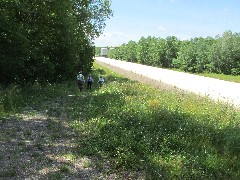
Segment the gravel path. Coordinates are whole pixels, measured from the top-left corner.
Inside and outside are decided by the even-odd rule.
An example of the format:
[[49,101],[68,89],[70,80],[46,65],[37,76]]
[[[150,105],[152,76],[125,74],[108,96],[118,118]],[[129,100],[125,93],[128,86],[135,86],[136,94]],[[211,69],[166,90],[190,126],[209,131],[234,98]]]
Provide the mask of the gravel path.
[[201,96],[207,96],[212,99],[216,101],[221,101],[232,105],[239,108],[240,106],[240,83],[229,82],[227,81],[210,78],[197,75],[180,72],[153,67],[134,63],[117,60],[101,57],[96,57],[96,62],[106,66],[106,67],[110,68],[119,73],[123,74],[127,77],[132,79],[144,81],[153,85],[160,88],[169,89],[174,89],[191,92]]
[[77,102],[81,102],[85,98],[86,93],[79,96],[66,96],[52,99],[43,103],[40,107],[25,107],[21,112],[14,115],[4,117],[0,117],[0,180],[23,180],[27,179],[36,180],[56,180],[60,179],[73,180],[90,180],[95,179],[99,180],[128,179],[145,179],[144,174],[140,172],[128,171],[115,172],[111,170],[111,162],[107,159],[99,159],[96,157],[86,156],[79,154],[81,137],[71,126],[72,119],[68,117],[67,109],[72,107],[67,105]]
[[[21,114],[15,116],[0,118],[0,180],[13,179],[32,179],[36,180],[45,179],[78,179],[87,180],[96,178],[99,179],[105,179],[106,176],[103,176],[102,172],[99,172],[95,166],[97,162],[97,158],[78,156],[76,152],[78,148],[77,139],[72,129],[68,125],[65,113],[61,110],[61,117],[57,118],[53,117],[51,113],[41,113],[31,108],[26,110]],[[63,102],[60,99],[57,104],[49,103],[57,109],[60,109]]]

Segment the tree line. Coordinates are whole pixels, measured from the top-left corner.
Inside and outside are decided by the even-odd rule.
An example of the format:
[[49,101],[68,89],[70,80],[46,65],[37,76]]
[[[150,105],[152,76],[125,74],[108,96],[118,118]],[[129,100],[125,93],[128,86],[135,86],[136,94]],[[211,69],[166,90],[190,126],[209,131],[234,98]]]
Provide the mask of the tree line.
[[91,68],[95,51],[93,40],[102,33],[105,26],[105,20],[113,14],[110,8],[111,0],[70,0],[66,1],[50,0],[0,0],[0,70],[1,74],[0,79],[0,84],[19,83],[29,83],[37,81],[44,82],[55,82],[67,80],[75,76],[77,71],[82,70],[87,73]]
[[214,38],[210,37],[204,38],[200,37],[194,38],[190,40],[178,40],[175,36],[171,36],[164,38],[159,38],[148,36],[147,38],[143,37],[137,42],[131,40],[127,43],[109,50],[109,57],[115,59],[123,60],[147,65],[165,68],[175,68],[180,69],[186,72],[197,73],[215,73],[231,75],[240,75],[240,33],[233,33],[230,31],[226,31],[220,37],[219,35]]

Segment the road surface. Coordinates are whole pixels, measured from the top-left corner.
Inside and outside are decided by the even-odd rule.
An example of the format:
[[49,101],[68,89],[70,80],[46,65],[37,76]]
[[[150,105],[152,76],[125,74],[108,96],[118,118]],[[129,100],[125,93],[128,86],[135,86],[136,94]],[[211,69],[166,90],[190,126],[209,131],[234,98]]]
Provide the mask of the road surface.
[[232,105],[238,108],[240,107],[240,83],[236,83],[217,79],[205,77],[197,75],[180,72],[154,67],[118,60],[108,58],[100,57],[95,57],[96,61],[110,65],[139,75],[144,76],[153,80],[161,82],[170,86],[176,87],[183,90],[195,93],[195,94],[203,96],[207,96],[212,99],[217,101],[221,101]]

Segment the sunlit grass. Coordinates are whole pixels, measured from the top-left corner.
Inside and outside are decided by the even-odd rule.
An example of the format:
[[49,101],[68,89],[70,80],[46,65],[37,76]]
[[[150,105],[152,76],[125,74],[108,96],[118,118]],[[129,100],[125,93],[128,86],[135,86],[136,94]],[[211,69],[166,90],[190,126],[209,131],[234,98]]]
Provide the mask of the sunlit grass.
[[[217,79],[222,80],[233,82],[240,83],[240,75],[236,76],[230,75],[221,74],[213,73],[198,73],[200,74],[195,74],[198,75],[208,77]],[[172,69],[172,70],[180,72],[184,72],[183,70],[177,69]],[[190,74],[189,72],[185,72],[185,73],[189,73]]]
[[198,74],[202,76],[214,78],[222,80],[229,81],[233,82],[240,83],[240,76],[238,75],[239,76],[227,75],[221,74],[209,73],[206,73],[202,74]]
[[219,103],[215,103],[206,98],[197,97],[192,94],[182,94],[178,92],[168,92],[155,89],[149,86],[130,81],[121,82],[116,81],[108,83],[104,88],[92,93],[84,115],[84,122],[80,122],[76,120],[73,126],[86,140],[81,142],[82,146],[80,153],[102,157],[108,157],[113,159],[113,167],[117,169],[135,169],[146,171],[149,178],[235,178],[240,176],[239,165],[239,153],[240,147],[238,141],[240,137],[239,130],[239,111],[230,106]]
[[[165,91],[156,89],[150,86],[131,81],[111,71],[94,63],[92,74],[95,81],[91,91],[84,89],[84,92],[79,92],[75,80],[62,84],[44,85],[35,84],[34,86],[13,88],[11,94],[7,94],[8,90],[1,90],[1,100],[0,102],[1,114],[13,114],[21,111],[22,108],[30,107],[47,113],[48,116],[57,117],[65,117],[68,124],[76,133],[74,136],[77,142],[77,147],[76,152],[63,155],[66,159],[73,161],[76,156],[92,156],[103,160],[107,159],[111,164],[112,171],[121,171],[128,170],[144,172],[147,179],[237,179],[240,175],[240,134],[239,123],[240,115],[239,111],[230,106],[219,103],[212,102],[207,98],[198,97],[193,94],[189,94],[172,91]],[[51,137],[57,138],[59,133],[56,124],[48,123],[47,129],[53,132]],[[102,88],[99,88],[96,81],[101,74],[107,80]],[[66,173],[70,173],[69,166],[62,166],[60,171]],[[86,161],[84,167],[94,166],[91,161]]]

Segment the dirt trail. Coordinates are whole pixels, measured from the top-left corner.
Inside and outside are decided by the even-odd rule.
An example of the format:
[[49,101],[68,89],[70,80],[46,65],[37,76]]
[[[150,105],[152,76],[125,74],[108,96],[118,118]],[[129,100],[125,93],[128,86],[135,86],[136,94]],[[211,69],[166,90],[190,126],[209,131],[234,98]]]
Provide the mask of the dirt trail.
[[140,177],[139,179],[144,179],[142,175],[138,172],[112,172],[110,163],[108,159],[99,159],[95,157],[84,156],[79,154],[81,137],[78,133],[74,131],[72,127],[69,127],[72,120],[67,117],[66,108],[72,108],[68,106],[72,101],[76,102],[80,102],[84,99],[84,94],[79,95],[81,96],[54,98],[37,108],[29,107],[22,109],[21,113],[0,118],[0,180],[14,179],[32,179],[36,180],[41,179],[73,179],[89,180],[96,179],[100,180],[123,179],[137,179],[136,177]]
[[[0,179],[76,179],[91,179],[97,176],[100,180],[103,175],[98,171],[94,165],[96,161],[96,159],[89,157],[81,157],[77,156],[77,148],[76,137],[72,129],[68,125],[66,116],[63,111],[59,118],[54,117],[52,113],[46,112],[40,112],[30,108],[26,110],[21,114],[0,119]],[[56,109],[61,107],[62,99],[58,103],[52,104]]]

